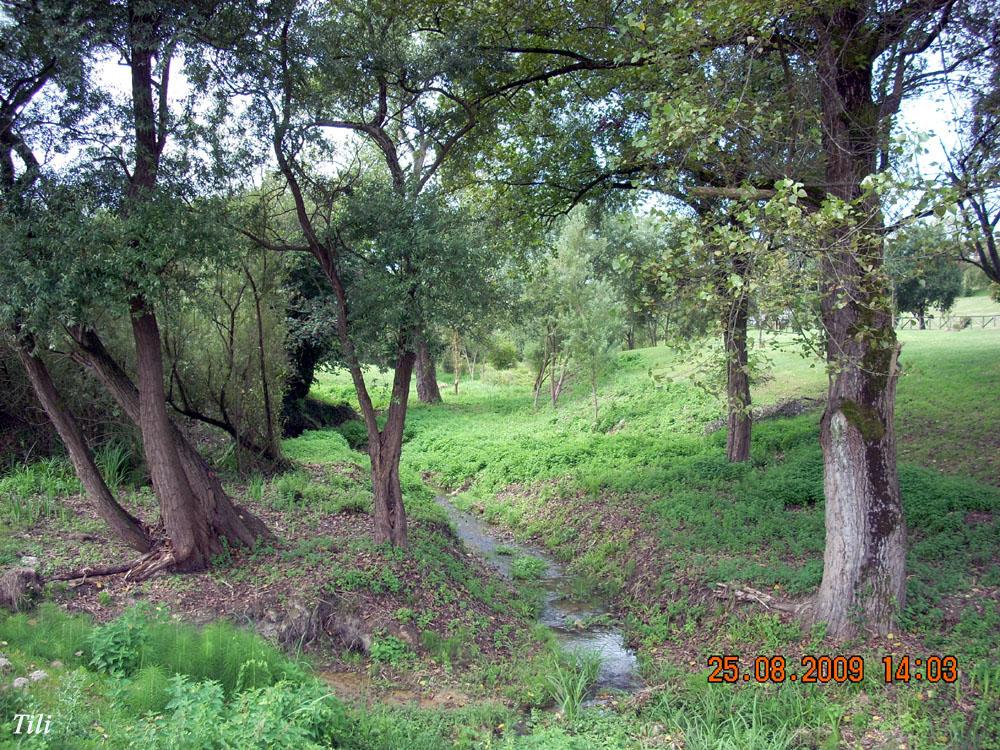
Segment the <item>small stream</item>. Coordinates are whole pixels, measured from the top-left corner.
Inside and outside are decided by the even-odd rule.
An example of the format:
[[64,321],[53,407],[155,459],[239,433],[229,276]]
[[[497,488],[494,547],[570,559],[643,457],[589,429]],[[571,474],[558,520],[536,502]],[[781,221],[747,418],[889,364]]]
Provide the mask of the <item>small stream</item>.
[[[548,565],[540,581],[545,593],[540,621],[552,630],[561,646],[568,651],[599,656],[602,664],[592,691],[596,692],[609,689],[633,692],[642,687],[635,653],[625,645],[621,630],[607,624],[611,612],[599,599],[582,598],[573,591],[572,579],[565,571],[564,567],[540,549],[525,544],[501,542],[496,539],[488,525],[468,513],[461,511],[445,498],[438,496],[436,501],[444,509],[466,547],[509,579],[513,578],[511,571],[513,560],[519,555],[529,555],[543,560]],[[497,554],[498,547],[514,550],[514,554]]]

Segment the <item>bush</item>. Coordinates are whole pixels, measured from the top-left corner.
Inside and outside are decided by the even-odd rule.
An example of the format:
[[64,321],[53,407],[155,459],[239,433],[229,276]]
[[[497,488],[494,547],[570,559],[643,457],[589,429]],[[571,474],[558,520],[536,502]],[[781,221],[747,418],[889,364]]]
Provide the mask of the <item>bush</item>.
[[502,339],[493,342],[487,353],[487,362],[493,367],[498,370],[508,370],[513,368],[518,362],[518,354],[516,346],[509,340]]
[[340,425],[335,429],[342,435],[350,447],[355,450],[359,450],[365,447],[368,442],[367,428],[362,420],[350,420]]

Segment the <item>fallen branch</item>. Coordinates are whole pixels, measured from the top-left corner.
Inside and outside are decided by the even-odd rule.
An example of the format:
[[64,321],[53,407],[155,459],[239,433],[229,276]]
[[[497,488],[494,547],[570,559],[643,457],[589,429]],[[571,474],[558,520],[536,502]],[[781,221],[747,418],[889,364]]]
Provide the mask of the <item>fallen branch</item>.
[[102,577],[125,573],[124,580],[137,582],[147,579],[154,574],[175,564],[176,560],[168,544],[163,543],[151,551],[132,561],[121,564],[106,566],[86,566],[75,570],[56,574],[47,578],[45,582],[54,581],[68,581]]
[[715,593],[716,597],[721,599],[732,600],[743,603],[753,603],[762,606],[766,609],[786,612],[798,616],[807,608],[808,604],[803,602],[798,603],[788,602],[777,598],[767,593],[747,586],[739,587],[732,584],[722,583],[717,583]]
[[95,578],[123,573],[129,570],[139,562],[139,560],[135,560],[127,563],[109,566],[87,566],[74,570],[56,574],[48,578],[47,581],[66,581],[91,578]]

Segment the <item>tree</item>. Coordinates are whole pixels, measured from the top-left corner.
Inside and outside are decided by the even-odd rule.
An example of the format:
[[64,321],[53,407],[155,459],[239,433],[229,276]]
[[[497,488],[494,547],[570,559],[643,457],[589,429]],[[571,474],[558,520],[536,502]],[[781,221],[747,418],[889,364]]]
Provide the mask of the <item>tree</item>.
[[281,354],[284,348],[285,321],[282,260],[240,238],[230,238],[237,246],[231,253],[233,262],[219,265],[213,272],[200,275],[184,296],[185,304],[169,308],[160,316],[164,327],[163,343],[168,373],[167,402],[177,413],[225,431],[233,440],[239,466],[247,456],[251,461],[280,462],[278,396],[286,364]]
[[887,264],[893,283],[897,311],[916,314],[920,330],[926,329],[925,319],[928,309],[934,306],[944,312],[950,310],[955,300],[962,292],[962,273],[955,258],[958,254],[954,247],[955,243],[941,223],[913,225],[904,229],[887,245]]
[[[153,546],[148,528],[118,504],[100,472],[80,426],[55,386],[31,328],[40,287],[31,284],[37,277],[31,270],[31,247],[45,227],[45,214],[42,166],[35,155],[30,139],[44,129],[37,124],[48,117],[66,127],[77,121],[82,114],[66,101],[71,97],[86,98],[87,93],[79,59],[86,45],[72,28],[75,23],[84,24],[69,5],[50,7],[48,15],[35,8],[11,8],[3,23],[4,43],[0,46],[0,220],[5,236],[2,265],[5,272],[2,285],[7,291],[5,304],[0,305],[0,325],[11,332],[17,354],[37,397],[64,444],[83,487],[99,515],[126,544],[143,553]],[[42,91],[56,87],[64,101],[40,103]]]
[[[821,425],[826,505],[826,546],[823,581],[813,603],[812,618],[827,625],[827,633],[836,638],[850,637],[862,629],[886,633],[905,602],[905,528],[897,478],[893,416],[899,349],[892,326],[893,311],[884,268],[883,225],[879,173],[893,164],[889,141],[893,118],[905,96],[965,65],[971,65],[990,46],[973,32],[988,28],[986,6],[944,0],[926,3],[838,3],[833,5],[756,8],[748,5],[738,14],[719,6],[678,7],[663,26],[663,48],[673,60],[682,51],[752,47],[764,55],[787,50],[789,64],[808,73],[814,83],[802,105],[820,110],[822,175],[817,185],[790,170],[786,199],[811,203],[818,215],[811,226],[820,228],[821,314],[830,379],[827,406]],[[949,60],[941,69],[923,69],[918,57],[940,41]],[[949,22],[957,16],[978,14],[982,22],[969,34]],[[712,18],[710,39],[705,38],[704,18]],[[787,202],[798,221],[802,207]],[[949,28],[947,42],[941,42],[944,28]]]
[[[725,169],[704,185],[714,197],[765,200],[776,199],[775,184],[785,192],[780,201],[794,215],[804,201],[821,217],[811,225],[825,231],[816,256],[821,275],[821,316],[831,379],[821,437],[824,456],[827,541],[823,580],[811,613],[835,638],[849,637],[864,628],[886,633],[905,600],[905,532],[896,471],[893,413],[899,356],[885,271],[879,173],[893,164],[889,143],[893,118],[904,98],[962,68],[976,65],[992,48],[989,6],[976,1],[933,0],[929,2],[849,2],[815,5],[680,3],[626,14],[606,35],[620,47],[618,59],[633,61],[634,69],[612,68],[602,90],[615,92],[611,98],[586,90],[585,116],[551,127],[565,163],[577,172],[577,179],[564,179],[567,169],[525,180],[511,169],[512,182],[539,184],[576,202],[599,186],[632,188],[681,181],[698,188],[706,170],[691,169],[686,177],[671,168],[676,147],[703,140],[724,151],[748,142],[755,157],[768,152],[773,132],[791,124],[769,163],[759,160],[756,169]],[[694,84],[738,67],[744,61],[746,76],[729,78],[725,94],[705,103]],[[940,68],[923,68],[920,56],[938,43],[948,61]],[[555,169],[560,160],[523,151],[520,162],[541,161],[543,170]],[[790,83],[781,99],[771,99],[782,79]],[[779,75],[753,76],[760,63]],[[541,110],[558,103],[558,95],[535,104]],[[580,37],[569,41],[585,54],[589,45]],[[808,125],[810,112],[819,112],[819,129]],[[592,104],[596,101],[621,104],[618,110]],[[650,139],[650,132],[668,135],[665,141]],[[642,157],[651,144],[657,159]]]
[[[406,521],[399,479],[399,463],[410,381],[419,345],[436,315],[458,304],[468,312],[491,290],[477,279],[488,279],[490,239],[462,248],[442,221],[455,218],[439,182],[442,167],[514,93],[529,84],[580,68],[561,57],[550,71],[524,70],[510,61],[518,52],[482,43],[481,24],[490,10],[431,7],[410,3],[371,4],[361,1],[337,3],[336,12],[324,13],[305,3],[288,2],[257,17],[247,9],[245,43],[234,43],[210,60],[211,80],[225,92],[250,99],[248,115],[258,136],[268,144],[295,207],[298,237],[280,231],[252,237],[273,252],[302,251],[316,258],[334,293],[340,354],[351,375],[368,434],[374,495],[376,541],[406,546]],[[384,426],[380,428],[362,368],[367,360],[394,370],[392,394]]]
[[[87,33],[88,51],[75,59],[84,71],[109,49],[122,55],[130,70],[133,93],[128,107],[118,107],[99,91],[84,99],[86,118],[54,130],[53,141],[72,154],[71,166],[47,182],[38,206],[45,221],[44,231],[27,223],[14,254],[22,267],[28,257],[31,273],[12,277],[10,287],[22,301],[22,331],[37,337],[69,333],[75,342],[74,358],[92,368],[111,395],[140,429],[146,461],[158,496],[166,544],[158,544],[135,572],[137,578],[167,567],[188,571],[205,567],[224,546],[251,545],[270,534],[260,520],[233,504],[208,466],[168,418],[166,407],[160,331],[154,308],[170,285],[170,271],[206,251],[208,225],[195,221],[178,188],[186,160],[163,159],[169,135],[177,125],[170,112],[168,94],[170,60],[208,20],[196,7],[152,9],[130,5],[74,4]],[[129,321],[139,375],[138,389],[105,349],[92,324],[109,315]],[[46,8],[31,20],[41,29],[59,27],[63,20]]]
[[986,77],[968,93],[973,103],[964,119],[961,143],[947,155],[948,166],[946,176],[958,194],[959,219],[964,241],[958,258],[979,269],[995,284],[1000,285],[1000,255],[997,244],[997,227],[1000,222],[1000,58],[995,43],[984,53],[989,61]]
[[600,225],[600,235],[606,239],[606,253],[594,259],[596,272],[612,284],[616,297],[622,305],[624,312],[626,348],[634,349],[638,341],[645,341],[651,346],[657,346],[661,335],[665,337],[669,323],[670,298],[654,269],[668,253],[668,244],[672,239],[662,221],[652,214],[638,215],[628,210],[604,216]]
[[604,253],[605,242],[589,228],[584,212],[577,210],[562,223],[551,255],[545,259],[543,270],[528,288],[528,310],[526,322],[534,343],[528,352],[528,359],[536,369],[534,389],[536,406],[542,386],[548,379],[552,404],[555,408],[564,389],[574,374],[583,373],[590,387],[597,422],[599,417],[598,381],[611,364],[619,348],[622,329],[620,305],[609,282],[594,273],[594,260]]

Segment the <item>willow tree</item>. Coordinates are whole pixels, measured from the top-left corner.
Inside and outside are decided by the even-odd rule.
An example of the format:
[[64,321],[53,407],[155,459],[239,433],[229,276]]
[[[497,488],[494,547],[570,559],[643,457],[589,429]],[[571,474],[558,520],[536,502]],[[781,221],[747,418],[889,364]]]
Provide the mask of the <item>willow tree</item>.
[[54,382],[42,353],[48,340],[48,280],[33,246],[45,235],[52,200],[43,167],[35,151],[35,144],[55,137],[57,128],[71,127],[85,115],[81,108],[89,94],[81,58],[88,51],[87,19],[74,12],[73,5],[66,3],[46,9],[14,7],[2,22],[4,42],[0,47],[0,219],[4,240],[0,254],[0,287],[4,301],[0,306],[0,327],[9,332],[32,389],[66,448],[77,475],[98,514],[121,540],[140,552],[147,552],[152,544],[148,529],[117,502],[99,469],[79,423]]
[[[233,504],[218,479],[167,415],[160,331],[155,307],[171,293],[171,272],[218,249],[188,208],[195,191],[182,192],[185,159],[177,159],[164,170],[167,145],[183,120],[170,110],[169,75],[177,53],[205,29],[213,14],[186,4],[168,7],[129,3],[73,3],[86,44],[75,61],[86,80],[104,54],[117,54],[128,70],[130,86],[126,105],[120,107],[110,92],[95,90],[81,102],[85,117],[52,128],[49,140],[68,154],[68,160],[49,181],[55,188],[35,203],[44,221],[24,225],[19,262],[28,263],[31,273],[11,280],[29,310],[34,334],[67,334],[73,343],[72,357],[90,368],[141,432],[144,453],[159,503],[165,540],[157,540],[152,555],[143,560],[137,576],[167,567],[183,570],[203,569],[224,546],[250,545],[269,532],[259,520]],[[138,387],[106,350],[97,332],[97,323],[110,317],[129,322],[138,373]],[[58,29],[63,24],[53,4],[40,4],[28,22],[42,29]]]

